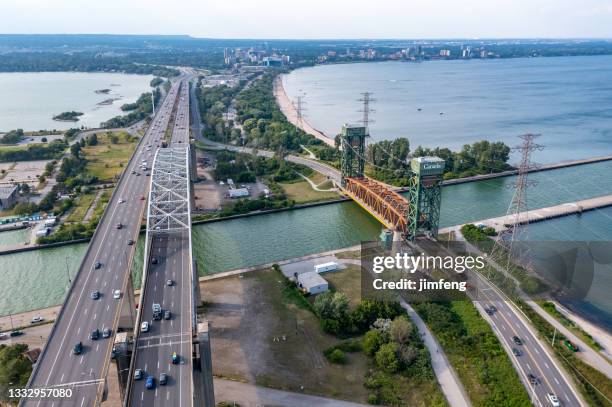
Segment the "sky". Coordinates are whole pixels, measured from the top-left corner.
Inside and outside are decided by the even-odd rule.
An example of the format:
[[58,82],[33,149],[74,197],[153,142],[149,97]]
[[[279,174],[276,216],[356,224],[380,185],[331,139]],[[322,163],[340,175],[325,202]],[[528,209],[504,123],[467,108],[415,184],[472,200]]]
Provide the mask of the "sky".
[[109,34],[187,34],[195,37],[216,38],[284,38],[288,39],[359,38],[612,38],[612,0],[303,0],[84,0],[0,0],[0,33]]

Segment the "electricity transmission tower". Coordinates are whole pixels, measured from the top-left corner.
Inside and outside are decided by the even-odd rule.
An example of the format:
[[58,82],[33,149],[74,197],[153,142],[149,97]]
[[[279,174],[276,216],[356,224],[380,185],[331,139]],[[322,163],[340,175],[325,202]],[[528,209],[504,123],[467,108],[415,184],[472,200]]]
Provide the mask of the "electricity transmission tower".
[[361,93],[362,97],[357,101],[363,102],[363,108],[357,112],[362,113],[362,118],[359,122],[365,127],[366,135],[369,135],[369,124],[376,122],[372,118],[371,120],[370,114],[376,111],[370,108],[370,103],[376,102],[376,99],[372,98],[372,93],[368,92]]
[[[515,190],[505,218],[505,225],[506,229],[498,235],[491,253],[492,258],[497,261],[505,259],[505,270],[507,274],[512,259],[515,255],[514,250],[514,242],[525,239],[529,220],[528,213],[529,209],[527,201],[527,189],[538,184],[533,180],[528,180],[528,174],[539,166],[531,161],[531,153],[535,151],[540,151],[545,147],[534,142],[541,134],[526,134],[517,137],[523,140],[522,144],[511,149],[520,153],[521,158],[516,181],[513,185]],[[523,249],[516,260],[517,263],[521,263],[524,267],[528,267],[528,254],[523,246]]]

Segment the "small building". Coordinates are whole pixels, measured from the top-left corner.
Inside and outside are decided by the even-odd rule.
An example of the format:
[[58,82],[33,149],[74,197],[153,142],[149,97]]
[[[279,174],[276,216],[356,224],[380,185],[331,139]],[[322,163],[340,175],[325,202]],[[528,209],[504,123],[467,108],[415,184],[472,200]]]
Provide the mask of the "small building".
[[10,185],[8,186],[0,186],[0,210],[10,209],[17,201],[17,195],[18,185]]
[[322,293],[328,291],[328,282],[323,278],[316,272],[312,271],[313,272],[309,272],[298,274],[297,279],[298,286],[306,292],[310,294],[317,294]]
[[239,188],[235,189],[231,189],[228,191],[230,199],[231,198],[238,198],[247,197],[249,196],[249,192],[247,188]]

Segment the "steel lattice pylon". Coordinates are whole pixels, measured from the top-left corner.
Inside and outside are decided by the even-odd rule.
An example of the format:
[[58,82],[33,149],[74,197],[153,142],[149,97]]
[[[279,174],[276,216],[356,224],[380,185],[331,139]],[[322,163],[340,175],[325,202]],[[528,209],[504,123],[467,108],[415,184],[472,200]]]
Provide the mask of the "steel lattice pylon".
[[151,177],[151,187],[148,206],[147,233],[167,233],[190,229],[190,216],[189,153],[189,146],[174,147],[158,149],[155,155]]

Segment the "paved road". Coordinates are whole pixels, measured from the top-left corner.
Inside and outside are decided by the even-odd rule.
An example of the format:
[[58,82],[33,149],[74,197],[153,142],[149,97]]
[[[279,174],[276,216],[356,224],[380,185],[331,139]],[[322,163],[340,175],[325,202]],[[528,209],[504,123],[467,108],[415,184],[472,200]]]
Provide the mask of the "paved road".
[[[547,397],[548,392],[554,394],[560,399],[562,406],[580,406],[585,405],[575,391],[570,380],[546,347],[538,337],[535,330],[519,311],[491,284],[478,273],[473,271],[465,274],[468,282],[474,288],[469,290],[468,294],[485,320],[489,323],[511,360],[530,396],[535,406],[550,406]],[[498,310],[489,316],[484,310],[492,305]],[[535,375],[538,384],[534,385],[529,382],[528,374]],[[516,344],[512,339],[515,335],[522,341],[521,345]],[[520,352],[520,356],[514,355],[512,349],[516,349]],[[433,244],[422,241],[425,251],[427,246]]]
[[[152,240],[144,300],[142,321],[148,321],[151,327],[148,333],[141,333],[137,345],[135,368],[143,369],[145,377],[151,375],[155,380],[155,389],[146,389],[144,380],[134,382],[132,390],[131,406],[190,406],[192,393],[191,326],[191,291],[189,241],[188,230],[179,234],[156,235]],[[163,310],[169,310],[172,316],[169,320],[153,320],[152,311],[152,303],[160,304]],[[159,386],[159,376],[163,372],[169,376],[167,385]],[[175,351],[181,360],[179,364],[171,364],[171,356]],[[169,278],[175,283],[171,287],[166,284]],[[151,264],[152,257],[157,258],[158,264]]]
[[[176,84],[165,100],[134,154],[118,184],[73,282],[62,310],[55,323],[51,334],[28,385],[34,388],[47,388],[53,386],[73,386],[73,395],[71,399],[61,400],[30,400],[21,402],[25,406],[93,406],[103,387],[103,379],[107,373],[112,345],[112,337],[108,339],[89,340],[90,332],[95,329],[111,328],[115,333],[123,297],[114,300],[112,291],[119,289],[124,292],[128,284],[129,267],[135,246],[126,244],[129,239],[137,240],[145,202],[142,198],[147,195],[149,177],[132,175],[132,171],[143,172],[138,168],[143,160],[152,161],[153,153],[148,149],[147,144],[155,145],[161,137],[169,123],[170,112],[177,96],[178,88]],[[78,341],[83,342],[84,350],[81,355],[73,355],[73,348]],[[100,298],[96,300],[91,299],[91,292],[100,291]],[[98,270],[94,265],[98,260],[102,265]],[[121,230],[115,228],[118,223],[125,225]],[[120,198],[126,202],[119,203]]]
[[[131,406],[191,406],[193,401],[192,358],[192,298],[190,229],[165,234],[149,230],[148,235],[151,240],[151,246],[147,261],[147,276],[141,304],[142,308],[141,323],[147,322],[151,325],[148,332],[140,332],[136,346],[134,368],[143,370],[144,379],[134,382],[131,388]],[[189,142],[189,92],[188,79],[182,82],[175,114],[175,122],[172,133],[171,147],[187,147]],[[171,319],[153,320],[152,304],[159,304],[163,311],[170,311]],[[145,385],[147,376],[152,376],[155,383],[154,388],[147,389]],[[168,374],[167,385],[160,385],[159,378],[162,373]],[[172,364],[171,354],[177,352],[180,363]],[[155,170],[154,177],[160,176]],[[171,279],[171,285],[166,284]]]

